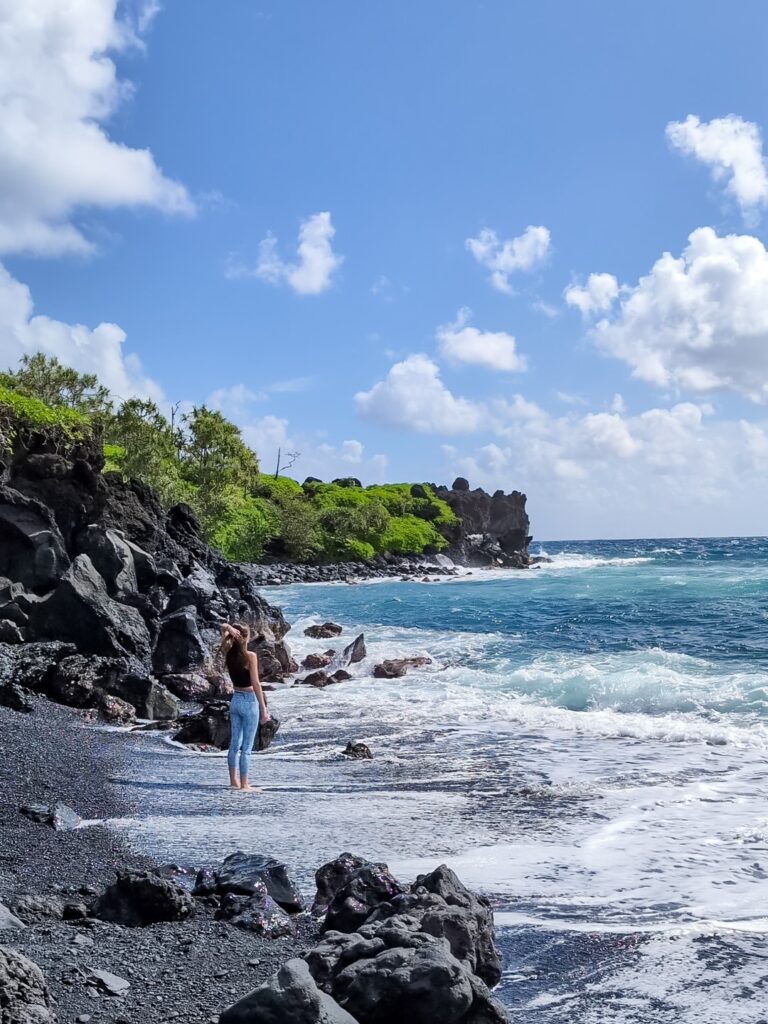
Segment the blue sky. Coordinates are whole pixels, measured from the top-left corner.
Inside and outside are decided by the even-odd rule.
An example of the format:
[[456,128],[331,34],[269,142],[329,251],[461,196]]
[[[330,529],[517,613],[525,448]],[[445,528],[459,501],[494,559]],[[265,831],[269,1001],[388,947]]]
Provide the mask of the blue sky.
[[36,348],[103,375],[117,395],[150,394],[162,403],[208,401],[236,420],[268,466],[278,445],[301,451],[295,475],[446,481],[461,472],[477,485],[526,490],[535,534],[544,537],[764,533],[768,458],[768,254],[764,250],[768,180],[761,143],[768,115],[764,54],[768,10],[759,2],[711,3],[420,2],[416,4],[231,0],[118,4],[110,0],[30,0],[0,13],[0,57],[8,71],[0,95],[0,354],[8,364]]

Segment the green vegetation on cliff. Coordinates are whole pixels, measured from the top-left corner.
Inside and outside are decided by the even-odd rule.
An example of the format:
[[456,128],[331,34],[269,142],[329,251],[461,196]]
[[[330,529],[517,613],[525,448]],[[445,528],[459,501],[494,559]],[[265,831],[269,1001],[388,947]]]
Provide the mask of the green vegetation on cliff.
[[244,443],[239,429],[218,412],[200,405],[173,422],[164,416],[153,401],[133,398],[115,406],[95,376],[65,368],[54,358],[37,355],[24,358],[17,370],[0,373],[0,441],[7,450],[24,441],[24,432],[51,431],[64,445],[95,438],[103,445],[104,471],[119,474],[124,480],[138,479],[152,487],[165,507],[184,501],[193,508],[210,543],[234,561],[258,561],[267,551],[283,558],[304,561],[364,560],[380,553],[409,554],[443,550],[447,543],[444,532],[457,522],[452,511],[427,485],[391,484],[362,487],[352,478],[328,483],[308,479],[303,486],[288,477],[261,474],[257,455]]

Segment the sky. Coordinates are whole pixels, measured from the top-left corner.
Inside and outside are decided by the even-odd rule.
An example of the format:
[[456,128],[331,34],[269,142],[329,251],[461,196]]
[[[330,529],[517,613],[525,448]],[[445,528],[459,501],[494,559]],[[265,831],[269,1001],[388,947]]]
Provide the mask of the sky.
[[102,378],[116,397],[149,396],[163,408],[207,403],[235,421],[268,470],[280,449],[300,453],[291,471],[297,478],[355,476],[364,482],[469,480],[472,486],[526,492],[534,536],[539,539],[751,535],[768,533],[768,201],[768,69],[764,57],[768,7],[760,0],[655,2],[422,0],[416,3],[342,0],[0,0],[0,364],[13,367],[23,354],[41,351]]

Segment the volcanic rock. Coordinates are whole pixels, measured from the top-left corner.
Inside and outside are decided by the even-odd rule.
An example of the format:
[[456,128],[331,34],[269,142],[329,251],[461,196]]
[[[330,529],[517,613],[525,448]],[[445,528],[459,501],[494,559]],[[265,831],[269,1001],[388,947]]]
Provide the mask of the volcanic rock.
[[345,648],[338,660],[338,668],[347,668],[349,665],[361,662],[367,655],[367,651],[364,639],[364,634],[360,634]]
[[203,869],[198,873],[193,894],[197,896],[217,895],[222,896],[227,893],[249,896],[261,891],[261,887],[265,886],[268,893],[280,907],[291,914],[303,910],[303,900],[297,887],[290,877],[286,865],[274,858],[259,854],[249,854],[239,851],[227,857],[219,868]]
[[38,966],[20,953],[6,947],[0,947],[0,1018],[4,1024],[55,1024],[56,1019],[51,998],[43,974]]
[[375,666],[373,672],[374,678],[386,679],[390,679],[402,677],[406,675],[408,669],[412,667],[416,668],[425,666],[432,663],[432,659],[427,657],[418,656],[387,660]]
[[83,652],[108,656],[133,656],[143,660],[149,656],[150,640],[147,628],[140,614],[135,609],[118,603],[110,598],[105,583],[86,554],[77,556],[51,595],[33,606],[30,615],[30,625],[36,639],[48,638],[73,642]]
[[50,804],[36,803],[20,807],[20,812],[33,821],[51,826],[56,831],[70,831],[78,828],[82,820],[73,809],[61,802]]
[[273,977],[223,1012],[219,1019],[219,1024],[359,1024],[353,1017],[329,996],[317,987],[305,962],[299,959],[292,959],[287,962]]
[[368,746],[361,742],[357,742],[349,741],[346,747],[342,753],[346,756],[355,759],[362,759],[371,760],[373,756]]
[[163,878],[150,871],[127,871],[118,873],[117,880],[102,893],[94,908],[93,915],[103,920],[132,927],[148,925],[163,921],[178,921],[187,919],[194,914],[195,904],[189,893],[172,880]]
[[341,635],[343,630],[341,626],[332,622],[325,622],[327,623],[312,625],[304,629],[304,635],[311,638],[318,639],[323,639],[332,638]]

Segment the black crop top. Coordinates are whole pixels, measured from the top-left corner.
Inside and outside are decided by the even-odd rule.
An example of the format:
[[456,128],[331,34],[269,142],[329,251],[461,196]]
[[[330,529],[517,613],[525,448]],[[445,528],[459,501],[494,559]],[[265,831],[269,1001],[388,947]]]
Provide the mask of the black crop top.
[[247,688],[251,688],[252,684],[249,669],[236,664],[232,665],[228,661],[227,666],[230,677],[234,687],[243,689]]

